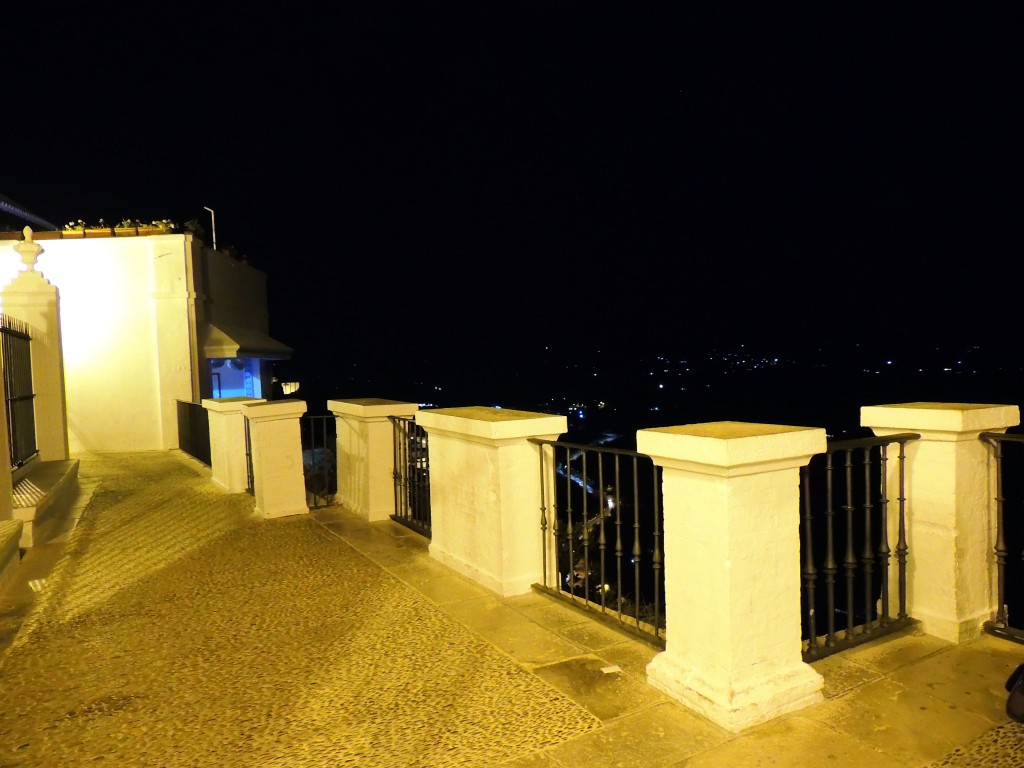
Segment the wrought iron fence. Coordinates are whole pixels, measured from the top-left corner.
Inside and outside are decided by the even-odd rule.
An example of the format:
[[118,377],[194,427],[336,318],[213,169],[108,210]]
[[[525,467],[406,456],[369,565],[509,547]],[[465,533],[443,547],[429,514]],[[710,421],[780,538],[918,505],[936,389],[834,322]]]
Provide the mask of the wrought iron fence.
[[664,576],[662,565],[663,528],[661,484],[661,471],[648,456],[624,449],[596,447],[568,442],[531,439],[540,446],[540,475],[542,496],[540,524],[543,544],[543,581],[534,588],[570,602],[664,649],[665,645]]
[[252,453],[252,445],[250,419],[243,414],[246,469],[247,479],[246,492],[255,496],[254,465]]
[[27,325],[15,319],[0,314],[0,347],[2,351],[5,392],[5,406],[8,428],[10,458],[12,469],[17,469],[37,455],[34,397],[31,352],[31,338]]
[[389,416],[393,429],[393,451],[395,512],[390,518],[430,538],[431,530],[429,447],[427,433],[409,417]]
[[[901,628],[912,622],[906,610],[906,568],[908,549],[906,530],[905,445],[920,435],[906,433],[888,436],[829,442],[826,453],[813,457],[809,465],[801,468],[801,542],[803,658],[809,662]],[[894,470],[899,492],[895,500],[888,498],[889,474]],[[891,559],[895,558],[896,583],[891,585]],[[895,617],[890,597],[896,596]],[[895,470],[889,465],[895,459]]]
[[307,504],[312,508],[319,508],[331,505],[335,502],[337,491],[336,420],[333,415],[306,414],[300,418],[300,427],[304,480],[307,497]]
[[[996,524],[994,552],[996,567],[997,613],[994,619],[985,623],[986,632],[1024,643],[1024,622],[1020,618],[1024,610],[1024,505],[1024,435],[986,432],[980,435],[981,439],[992,447],[995,464],[996,492]],[[1006,471],[1008,464],[1014,471]]]
[[177,407],[178,445],[181,450],[207,466],[211,466],[211,456],[209,422],[209,415],[205,408],[199,403],[177,400]]

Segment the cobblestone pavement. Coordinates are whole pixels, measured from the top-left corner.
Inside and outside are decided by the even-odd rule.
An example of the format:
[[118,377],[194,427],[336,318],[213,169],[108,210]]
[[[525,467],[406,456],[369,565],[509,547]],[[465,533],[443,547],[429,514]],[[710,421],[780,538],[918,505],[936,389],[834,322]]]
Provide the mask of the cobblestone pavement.
[[82,462],[80,474],[102,478],[39,602],[1,661],[0,684],[5,705],[0,715],[0,766],[338,766],[487,766],[558,743],[601,725],[597,718],[467,630],[307,516],[257,521],[250,496],[219,493],[184,461],[170,454],[152,453]]

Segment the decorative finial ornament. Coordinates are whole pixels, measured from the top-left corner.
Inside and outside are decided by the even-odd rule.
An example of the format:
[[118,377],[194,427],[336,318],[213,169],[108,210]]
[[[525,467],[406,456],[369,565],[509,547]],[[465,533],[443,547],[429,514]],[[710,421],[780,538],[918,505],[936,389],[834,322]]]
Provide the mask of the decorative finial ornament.
[[26,266],[26,271],[32,272],[35,271],[35,264],[39,255],[44,249],[33,240],[33,230],[28,225],[23,228],[24,240],[13,247],[18,252]]

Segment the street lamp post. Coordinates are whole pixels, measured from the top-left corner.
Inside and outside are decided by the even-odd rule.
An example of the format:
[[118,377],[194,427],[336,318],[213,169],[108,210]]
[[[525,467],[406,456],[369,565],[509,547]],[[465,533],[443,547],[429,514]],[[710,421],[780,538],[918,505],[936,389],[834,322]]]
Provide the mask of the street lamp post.
[[212,244],[214,250],[218,249],[217,248],[216,237],[215,214],[213,209],[206,206],[203,206],[205,210],[209,211],[211,215]]

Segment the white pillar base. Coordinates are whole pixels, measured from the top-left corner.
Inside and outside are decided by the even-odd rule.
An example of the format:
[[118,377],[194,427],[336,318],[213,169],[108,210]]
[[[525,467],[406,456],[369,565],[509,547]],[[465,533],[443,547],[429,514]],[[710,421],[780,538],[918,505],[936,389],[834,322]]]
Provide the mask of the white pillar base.
[[983,631],[983,626],[985,622],[990,620],[994,614],[994,610],[986,608],[968,617],[957,619],[937,614],[921,607],[916,607],[912,615],[919,623],[919,627],[924,633],[955,644],[969,643],[979,638]]
[[516,578],[506,575],[502,579],[486,573],[478,567],[460,558],[456,555],[444,549],[432,540],[428,550],[429,555],[440,563],[477,583],[502,597],[509,597],[528,593],[532,591],[533,584],[538,583],[540,579],[540,574],[526,575]]
[[776,669],[767,678],[738,681],[710,679],[669,652],[661,652],[647,665],[647,680],[650,685],[731,732],[738,732],[748,727],[822,701],[823,677],[806,663],[800,662],[788,668]]

